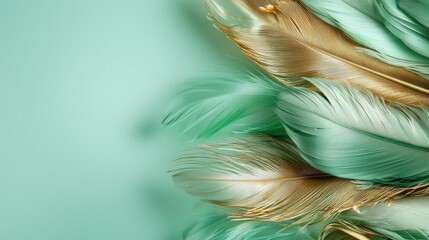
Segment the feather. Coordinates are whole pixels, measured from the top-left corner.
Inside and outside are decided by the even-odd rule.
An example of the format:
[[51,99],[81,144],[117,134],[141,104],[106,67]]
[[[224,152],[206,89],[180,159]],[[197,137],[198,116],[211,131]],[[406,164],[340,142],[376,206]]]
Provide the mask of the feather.
[[305,88],[290,88],[280,95],[278,106],[278,113],[284,124],[288,134],[298,147],[304,157],[313,167],[330,174],[340,177],[378,182],[382,184],[409,185],[429,182],[429,111],[425,108],[408,107],[398,104],[388,105],[367,91],[347,87],[331,81],[325,81],[314,79],[308,79],[320,89],[323,95]]
[[[403,240],[420,240],[429,239],[427,235],[423,232],[412,228],[405,230],[390,230],[385,228],[368,225],[362,218],[363,212],[356,222],[340,220],[333,222],[324,222],[316,224],[308,225],[305,228],[298,225],[285,226],[285,223],[252,221],[235,221],[229,218],[229,214],[226,209],[202,203],[198,203],[187,223],[187,226],[183,232],[183,239],[188,240],[281,240],[288,239],[311,240],[317,239],[322,240],[358,239],[363,240],[369,239],[384,240],[388,239]],[[382,206],[385,211],[387,206]],[[387,224],[382,222],[383,226]]]
[[356,8],[365,13],[369,5],[376,9],[377,14],[376,18],[381,19],[381,23],[385,25],[387,29],[404,42],[407,46],[423,56],[429,57],[429,28],[428,28],[408,15],[398,7],[397,0],[368,0],[363,2],[352,0],[344,0]]
[[284,134],[284,130],[280,121],[274,112],[275,104],[278,95],[285,87],[266,77],[260,77],[253,75],[226,75],[223,77],[216,77],[185,82],[180,89],[176,103],[170,109],[163,122],[167,125],[172,126],[185,124],[184,132],[195,131],[198,137],[207,137],[212,135],[222,129],[233,124],[235,132],[252,132],[267,133],[275,135],[279,135]]
[[398,4],[399,7],[410,16],[417,20],[418,21],[423,25],[428,28],[429,28],[429,1],[425,0],[397,0]]
[[269,135],[252,134],[248,138],[224,144],[206,145],[192,149],[177,161],[174,169],[170,172],[176,185],[189,193],[217,206],[201,206],[196,212],[190,225],[183,233],[184,239],[327,239],[360,239],[364,240],[379,239],[429,239],[427,199],[429,194],[429,88],[429,39],[429,29],[425,26],[427,14],[420,11],[409,13],[415,6],[425,6],[425,3],[402,0],[329,0],[325,1],[303,0],[299,1],[255,0],[206,0],[216,26],[237,43],[243,52],[271,74],[278,82],[264,76],[228,76],[188,82],[181,87],[180,97],[163,121],[168,125],[185,125],[184,132],[197,131],[197,137],[208,137],[225,128],[242,133],[264,133]]
[[360,222],[364,221],[367,226],[376,227],[379,229],[384,229],[387,231],[409,231],[413,230],[425,235],[425,238],[415,238],[418,239],[429,239],[429,225],[427,224],[429,221],[429,196],[421,196],[417,197],[409,197],[401,199],[391,204],[382,203],[374,206],[365,206],[360,209],[362,213],[349,212],[346,219],[349,221]]
[[229,218],[228,213],[225,209],[211,205],[200,203],[195,209],[183,233],[183,239],[188,240],[271,240],[297,239],[304,240],[312,240],[316,238],[323,226],[314,226],[304,229],[297,226],[293,226],[285,228],[283,223],[249,221],[234,221]]
[[403,67],[422,74],[425,78],[429,78],[429,58],[423,56],[411,50],[399,39],[386,28],[383,23],[377,21],[377,13],[374,5],[367,1],[351,1],[350,4],[360,4],[362,12],[348,4],[343,0],[300,0],[304,5],[321,19],[333,26],[341,30],[354,40],[368,48],[361,48],[362,51],[387,63],[393,65]]
[[[286,84],[303,84],[303,81],[298,81],[289,77],[320,77],[332,80],[343,81],[369,90],[390,101],[395,101],[409,104],[429,106],[429,81],[423,77],[399,67],[389,65],[360,51],[361,46],[346,36],[342,32],[319,19],[297,2],[283,1],[274,6],[267,0],[253,0],[235,1],[232,6],[225,0],[220,5],[219,0],[208,0],[208,4],[212,17],[219,28],[240,46],[244,53],[279,80]],[[237,20],[231,12],[239,11],[247,13],[248,17],[241,17]]]
[[384,236],[368,228],[363,227],[344,221],[340,221],[338,222],[334,222],[327,225],[321,232],[319,239],[330,240],[340,240],[344,239],[346,240],[352,238],[352,239],[367,240],[381,239]]
[[365,221],[360,221],[357,223],[353,222],[349,222],[342,220],[337,221],[339,222],[334,222],[327,225],[321,232],[319,239],[330,240],[352,239],[367,240],[386,240],[390,239],[401,240],[425,240],[429,239],[428,235],[421,231],[412,228],[405,230],[400,230],[394,231],[379,227],[375,226],[368,226],[368,223]]
[[293,145],[284,140],[263,137],[259,139],[239,140],[230,144],[206,145],[192,151],[178,160],[176,168],[172,172],[173,179],[178,187],[209,202],[229,208],[232,218],[242,220],[276,221],[278,222],[291,221],[295,224],[318,222],[334,217],[339,213],[352,209],[356,210],[361,206],[386,201],[391,201],[409,195],[416,195],[427,194],[429,191],[427,185],[419,185],[407,188],[382,187],[367,189],[360,189],[358,185],[351,180],[343,179],[328,175],[308,165],[300,156]]
[[341,1],[346,3],[351,6],[368,16],[376,20],[377,21],[382,22],[383,20],[382,16],[380,15],[376,6],[375,5],[373,0],[358,0],[360,1],[352,0],[341,0]]

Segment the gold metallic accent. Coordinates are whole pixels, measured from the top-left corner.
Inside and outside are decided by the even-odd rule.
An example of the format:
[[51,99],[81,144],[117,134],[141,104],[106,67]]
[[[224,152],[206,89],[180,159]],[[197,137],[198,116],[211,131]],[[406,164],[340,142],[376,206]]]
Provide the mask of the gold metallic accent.
[[[274,3],[268,0],[232,0],[232,4],[223,8],[236,8],[252,16],[239,18],[229,15],[224,12],[220,13],[210,2],[218,2],[209,0],[209,6],[211,16],[217,27],[221,30],[239,46],[244,53],[277,79],[287,85],[310,85],[301,77],[310,77],[323,78],[342,82],[366,89],[389,101],[429,107],[429,80],[403,68],[391,65],[381,61],[362,52],[362,46],[351,39],[339,30],[324,22],[302,6],[299,2],[291,1],[281,1]],[[272,8],[266,9],[271,4],[275,10],[275,14],[267,14]]]

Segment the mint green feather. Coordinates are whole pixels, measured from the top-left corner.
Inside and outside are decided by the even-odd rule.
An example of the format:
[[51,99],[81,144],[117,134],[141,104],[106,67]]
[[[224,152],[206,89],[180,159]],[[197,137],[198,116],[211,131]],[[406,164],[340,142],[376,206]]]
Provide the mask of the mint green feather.
[[[419,238],[405,238],[408,239],[429,239],[429,196],[422,196],[420,197],[408,197],[397,201],[391,204],[384,203],[373,206],[365,206],[359,209],[361,213],[349,212],[345,218],[356,222],[360,222],[364,221],[367,225],[378,229],[379,232],[386,232],[393,231],[406,235],[408,234],[420,236]],[[392,238],[396,240],[400,238]]]
[[[182,235],[184,240],[278,240],[291,239],[295,240],[349,239],[347,234],[335,238],[320,234],[328,224],[346,220],[353,226],[364,227],[381,235],[370,235],[371,239],[380,240],[392,239],[399,240],[429,240],[427,223],[429,214],[427,207],[429,201],[427,197],[420,198],[412,197],[397,202],[390,205],[386,204],[381,204],[374,207],[364,207],[360,213],[349,211],[342,214],[334,221],[327,221],[305,226],[299,225],[290,225],[286,222],[242,221],[238,221],[230,219],[228,209],[223,208],[208,204],[202,202],[198,203],[188,221]],[[424,201],[419,203],[420,199]]]
[[378,239],[383,240],[389,239],[400,240],[427,240],[429,239],[429,235],[425,233],[418,230],[412,229],[410,230],[392,231],[384,229],[381,229],[377,227],[375,227],[371,228],[379,233],[384,235],[384,237],[378,237]]
[[[420,230],[414,228],[403,230],[398,230],[396,231],[368,224],[364,219],[365,213],[363,213],[360,220],[354,222],[352,221],[345,221],[344,219],[340,219],[327,225],[325,229],[322,230],[321,234],[317,240],[348,240],[352,239],[369,240],[389,240],[387,239],[396,240],[425,240],[429,239],[427,234]],[[341,216],[338,218],[348,218],[345,216]]]
[[344,2],[353,7],[361,12],[377,21],[382,22],[383,20],[382,16],[379,13],[377,7],[374,3],[375,3],[374,0],[338,0],[338,2]]
[[284,134],[284,130],[280,121],[274,112],[275,104],[278,95],[285,87],[266,76],[244,75],[228,75],[224,74],[224,77],[215,77],[195,80],[186,82],[181,85],[178,97],[163,122],[170,126],[179,125],[183,127],[185,132],[193,132],[199,137],[209,137],[224,128],[233,125],[232,130],[236,132],[254,132],[267,133],[275,135],[280,135]]
[[316,239],[322,226],[314,226],[304,229],[299,226],[285,227],[284,223],[248,221],[237,221],[231,220],[228,216],[228,212],[226,209],[207,204],[202,204],[200,203],[193,213],[188,224],[188,226],[183,232],[183,239],[188,240],[281,240],[288,239],[311,240]]
[[300,0],[306,7],[323,20],[331,25],[340,29],[353,39],[368,48],[362,48],[362,51],[385,62],[393,65],[400,66],[419,73],[428,78],[429,78],[429,58],[423,56],[411,50],[398,38],[387,29],[382,22],[376,19],[382,20],[375,5],[372,0],[353,1],[341,0]]
[[402,240],[428,240],[429,236],[425,233],[418,230],[413,229],[409,230],[394,231],[383,229],[377,227],[373,227],[372,229],[377,232],[384,235],[383,237],[379,237],[375,239],[386,240],[386,239]]
[[381,17],[381,21],[393,34],[404,42],[407,46],[423,56],[429,57],[429,30],[428,28],[409,16],[398,7],[396,0],[377,0],[365,1],[345,0],[364,13],[368,9],[368,5],[371,4],[377,10],[378,16],[371,16],[376,18]]
[[384,184],[394,184],[400,186],[407,186],[419,183],[429,183],[429,111],[424,108],[407,107],[402,105],[396,104],[389,106],[369,92],[344,86],[334,82],[314,79],[307,79],[320,89],[323,95],[305,88],[289,88],[281,94],[278,104],[278,113],[284,124],[288,134],[298,147],[304,158],[314,167],[322,171],[339,177],[372,181]]
[[398,4],[399,7],[410,16],[412,17],[428,28],[429,28],[429,1],[427,0],[397,0]]
[[411,18],[400,9],[399,9],[397,5],[396,0],[380,0],[377,6],[381,15],[382,15],[385,20],[385,24],[388,29],[399,38],[408,46],[415,51],[429,58],[429,29],[422,25],[418,22]]

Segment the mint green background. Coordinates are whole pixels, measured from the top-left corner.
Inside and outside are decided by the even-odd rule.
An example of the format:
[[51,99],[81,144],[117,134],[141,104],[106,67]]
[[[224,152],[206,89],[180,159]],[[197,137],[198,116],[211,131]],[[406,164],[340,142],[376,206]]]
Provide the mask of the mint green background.
[[64,240],[133,239],[156,240],[180,239],[181,228],[195,201],[176,188],[166,172],[170,163],[186,144],[186,139],[170,129],[166,130],[160,123],[175,86],[179,81],[217,71],[232,70],[241,53],[207,20],[203,0],[159,0],[155,1],[137,0],[100,1],[70,0],[42,0],[36,1],[0,0],[0,231],[0,240]]

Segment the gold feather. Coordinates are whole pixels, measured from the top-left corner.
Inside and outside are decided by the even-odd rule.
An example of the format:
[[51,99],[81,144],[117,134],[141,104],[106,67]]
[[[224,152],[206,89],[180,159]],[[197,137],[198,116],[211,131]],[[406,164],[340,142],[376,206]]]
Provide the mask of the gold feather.
[[212,203],[231,208],[231,217],[240,220],[279,221],[280,222],[290,220],[294,223],[310,223],[326,220],[344,211],[351,210],[359,211],[360,206],[395,200],[410,195],[423,195],[429,193],[429,184],[403,188],[398,188],[385,186],[369,189],[360,189],[358,185],[351,180],[334,177],[324,173],[308,165],[300,156],[295,147],[287,141],[267,137],[263,137],[251,140],[237,140],[229,144],[209,145],[204,145],[200,148],[191,150],[191,153],[177,160],[177,168],[171,172],[177,186]]
[[405,69],[390,65],[363,53],[360,49],[362,46],[352,40],[340,31],[324,22],[303,7],[300,3],[293,1],[281,1],[275,2],[268,0],[206,0],[212,18],[215,22],[216,26],[237,44],[243,52],[276,78],[287,85],[302,85],[306,82],[298,78],[303,77],[317,77],[346,82],[369,90],[378,96],[383,97],[387,100],[429,107],[429,80]]
[[332,240],[341,239],[360,240],[389,239],[383,235],[370,229],[364,227],[358,226],[352,223],[345,221],[341,221],[328,224],[320,233],[319,240]]

